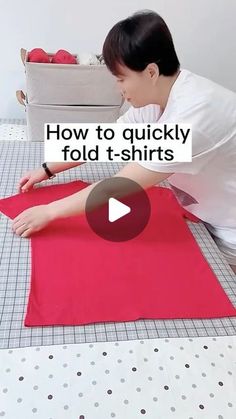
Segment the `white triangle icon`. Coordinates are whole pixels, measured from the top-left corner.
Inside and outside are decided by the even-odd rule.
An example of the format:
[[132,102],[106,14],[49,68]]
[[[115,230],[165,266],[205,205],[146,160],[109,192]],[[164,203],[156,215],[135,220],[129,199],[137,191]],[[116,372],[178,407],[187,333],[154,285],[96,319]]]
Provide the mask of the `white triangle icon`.
[[131,212],[131,208],[128,206],[122,203],[114,198],[109,198],[108,207],[108,218],[110,222],[113,222],[121,218]]

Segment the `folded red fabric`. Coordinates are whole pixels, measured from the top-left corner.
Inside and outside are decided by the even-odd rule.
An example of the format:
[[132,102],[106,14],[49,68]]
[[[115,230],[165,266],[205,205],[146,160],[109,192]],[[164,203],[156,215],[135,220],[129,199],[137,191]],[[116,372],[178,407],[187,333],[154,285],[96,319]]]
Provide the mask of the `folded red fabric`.
[[[133,239],[125,242],[112,242],[104,240],[93,232],[88,225],[85,214],[54,221],[45,228],[31,236],[31,285],[25,322],[25,326],[64,325],[79,325],[98,322],[121,321],[129,321],[146,318],[151,319],[207,318],[235,316],[236,311],[202,254],[183,217],[198,221],[195,217],[184,210],[178,203],[171,190],[160,187],[153,187],[147,191],[152,207],[150,220],[142,233]],[[76,181],[65,184],[42,187],[0,200],[0,211],[13,219],[25,209],[36,205],[45,204],[72,194],[87,186],[84,182]]]
[[76,60],[75,56],[74,56],[70,53],[68,51],[64,50],[60,49],[62,50],[58,50],[54,56],[53,55],[51,63],[62,64],[77,64],[77,60]]
[[62,49],[58,50],[52,57],[43,50],[43,49],[39,48],[35,48],[29,52],[28,55],[28,60],[29,62],[40,63],[44,63],[65,64],[77,64],[77,62],[76,57],[67,51]]
[[43,49],[39,48],[35,48],[29,52],[28,55],[28,60],[29,62],[44,63],[50,63],[50,58],[49,56]]

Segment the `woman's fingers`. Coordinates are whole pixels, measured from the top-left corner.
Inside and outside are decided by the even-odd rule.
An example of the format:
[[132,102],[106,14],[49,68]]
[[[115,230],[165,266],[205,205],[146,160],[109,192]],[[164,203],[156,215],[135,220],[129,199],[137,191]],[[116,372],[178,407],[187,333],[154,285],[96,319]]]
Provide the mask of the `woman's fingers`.
[[19,182],[18,188],[19,192],[20,192],[26,188],[26,190],[27,190],[26,186],[28,181],[29,181],[29,176],[25,176],[21,178]]
[[23,192],[27,191],[32,188],[32,187],[34,183],[35,182],[31,179],[32,180],[28,180],[28,182],[26,182],[24,186],[21,187],[21,189]]
[[19,221],[14,221],[12,226],[12,230],[15,231],[17,231],[15,230],[21,226],[21,225],[26,224],[21,220],[17,220]]
[[33,230],[32,228],[29,228],[25,230],[21,235],[22,238],[26,238],[30,236],[32,234]]
[[19,186],[21,187],[29,180],[29,176],[25,176],[21,178],[19,182]]
[[29,227],[25,224],[22,224],[15,229],[15,233],[20,236],[28,229],[31,227]]

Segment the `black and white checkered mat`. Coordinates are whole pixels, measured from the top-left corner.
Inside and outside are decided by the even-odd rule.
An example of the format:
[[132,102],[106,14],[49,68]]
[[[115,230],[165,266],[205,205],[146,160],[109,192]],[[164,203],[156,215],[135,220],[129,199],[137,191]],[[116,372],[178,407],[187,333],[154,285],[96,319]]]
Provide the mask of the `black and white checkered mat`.
[[[115,323],[102,323],[83,326],[68,327],[49,327],[25,328],[23,324],[30,284],[30,266],[31,262],[29,240],[19,238],[11,232],[11,220],[0,213],[0,344],[0,348],[7,348],[88,342],[102,342],[164,337],[190,337],[236,335],[236,318],[230,318],[199,320],[141,320],[133,322]],[[30,169],[39,167],[43,159],[43,142],[7,141],[0,141],[0,194],[1,198],[17,193],[17,184],[23,173]],[[233,304],[236,304],[236,278],[227,264],[205,227],[202,223],[196,224],[188,222],[189,226],[205,257],[208,261]],[[93,182],[112,175],[122,167],[122,163],[87,163],[79,168],[73,169],[59,175],[50,182],[44,182],[45,185],[72,181],[78,179]]]

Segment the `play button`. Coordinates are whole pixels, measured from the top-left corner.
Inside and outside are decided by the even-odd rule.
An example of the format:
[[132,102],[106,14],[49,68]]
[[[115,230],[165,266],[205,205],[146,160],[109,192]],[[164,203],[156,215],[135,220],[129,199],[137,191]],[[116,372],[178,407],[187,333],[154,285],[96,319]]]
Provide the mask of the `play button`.
[[93,231],[98,235],[104,239],[116,242],[129,240],[140,234],[146,226],[149,220],[151,209],[149,199],[146,192],[135,182],[129,179],[121,177],[114,177],[100,182],[93,188],[87,199],[85,211],[88,223]]
[[131,209],[131,208],[124,204],[114,198],[110,198],[109,201],[109,205],[108,209],[109,213],[109,221],[112,222],[116,221],[122,217],[123,217],[129,213],[130,213]]

